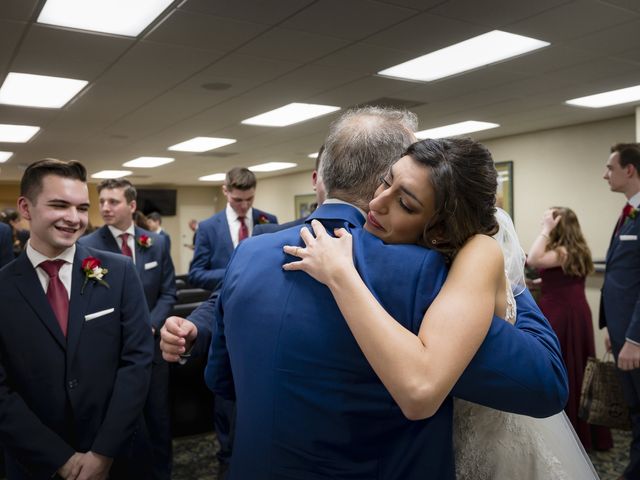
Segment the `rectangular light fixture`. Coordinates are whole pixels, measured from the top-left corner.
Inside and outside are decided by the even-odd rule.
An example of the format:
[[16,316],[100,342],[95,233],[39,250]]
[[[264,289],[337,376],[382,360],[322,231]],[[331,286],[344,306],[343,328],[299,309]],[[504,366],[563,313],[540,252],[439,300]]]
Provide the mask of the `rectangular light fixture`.
[[495,123],[475,121],[465,121],[457,123],[425,130],[420,131],[415,133],[416,137],[420,139],[433,138],[442,138],[452,136],[456,136],[465,134],[499,127],[501,125]]
[[174,151],[193,152],[203,152],[211,150],[235,143],[235,139],[208,137],[196,137],[191,139],[169,147],[168,150]]
[[64,27],[133,37],[137,36],[149,25],[171,4],[173,0],[47,0],[37,20],[40,23]]
[[0,151],[0,163],[3,163],[7,161],[12,157],[13,153],[14,152]]
[[124,170],[103,170],[91,175],[91,178],[104,179],[121,178],[132,174],[132,171]]
[[409,80],[422,81],[431,81],[443,78],[494,63],[526,53],[549,45],[548,42],[497,30],[495,30],[408,61],[378,72],[380,75]]
[[4,124],[0,124],[0,142],[21,143],[27,143],[40,129],[40,127],[23,125]]
[[46,108],[62,108],[87,85],[88,81],[75,79],[22,73],[10,72],[0,88],[0,104]]
[[124,167],[135,168],[153,168],[173,162],[176,159],[169,157],[154,157],[144,156],[128,161],[123,164]]
[[267,163],[261,164],[249,167],[247,168],[254,172],[268,172],[281,170],[296,167],[297,165],[296,163],[280,162],[269,162]]
[[640,85],[631,87],[605,92],[588,96],[571,99],[565,102],[570,105],[594,108],[600,108],[639,101],[640,99]]
[[264,126],[281,127],[290,125],[328,114],[340,110],[341,107],[315,104],[299,103],[291,103],[274,110],[252,117],[241,122],[243,124]]
[[203,181],[224,181],[226,177],[226,173],[215,173],[217,174],[212,174],[204,176],[200,176],[198,180]]
[[318,156],[319,152],[315,152],[315,153],[310,154],[309,153],[308,158],[311,158],[316,159]]

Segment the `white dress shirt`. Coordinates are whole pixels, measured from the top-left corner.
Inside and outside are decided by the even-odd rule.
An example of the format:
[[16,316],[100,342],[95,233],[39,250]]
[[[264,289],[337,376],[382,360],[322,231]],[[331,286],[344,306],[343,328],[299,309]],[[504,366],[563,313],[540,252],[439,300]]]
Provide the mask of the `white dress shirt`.
[[67,249],[59,255],[54,258],[50,258],[46,256],[34,249],[29,241],[27,244],[26,253],[28,258],[36,271],[38,278],[45,293],[47,292],[48,286],[50,279],[49,275],[39,266],[42,262],[49,260],[65,260],[59,271],[58,276],[67,291],[68,299],[70,297],[72,278],[72,269],[76,248],[75,244]]
[[[235,249],[239,242],[239,231],[241,223],[238,218],[238,215],[228,203],[225,211],[230,231],[232,242]],[[253,215],[252,208],[250,208],[247,213],[244,222],[248,229],[248,236],[250,237],[252,233],[253,229]]]
[[114,237],[119,249],[122,250],[122,238],[119,238],[121,234],[125,233],[129,234],[127,241],[127,243],[132,253],[132,259],[135,265],[136,260],[135,237],[135,229],[133,224],[131,224],[128,229],[124,231],[120,230],[114,226],[108,225],[108,228]]

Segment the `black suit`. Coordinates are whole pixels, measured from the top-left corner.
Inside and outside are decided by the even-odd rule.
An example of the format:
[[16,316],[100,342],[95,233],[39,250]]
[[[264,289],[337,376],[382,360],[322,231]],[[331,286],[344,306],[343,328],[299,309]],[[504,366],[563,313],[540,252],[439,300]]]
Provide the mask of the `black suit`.
[[0,268],[12,261],[14,258],[13,249],[12,234],[12,230],[10,226],[4,223],[0,222]]

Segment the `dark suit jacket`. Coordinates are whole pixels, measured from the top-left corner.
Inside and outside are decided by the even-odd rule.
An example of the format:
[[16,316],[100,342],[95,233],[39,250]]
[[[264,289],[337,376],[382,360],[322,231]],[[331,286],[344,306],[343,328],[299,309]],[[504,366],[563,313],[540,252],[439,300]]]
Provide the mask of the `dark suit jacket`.
[[[174,267],[169,251],[169,246],[165,237],[135,226],[135,251],[136,259],[135,266],[143,285],[148,308],[150,312],[152,325],[157,333],[171,312],[176,300],[175,274]],[[120,247],[106,225],[91,234],[80,238],[79,243],[98,249],[117,253],[121,253]],[[151,246],[147,248],[140,246],[137,240],[142,235],[148,235],[153,241]]]
[[[213,291],[218,289],[224,275],[227,264],[234,250],[225,209],[207,219],[199,223],[197,233],[194,256],[190,267],[188,280],[191,285]],[[252,215],[254,227],[262,223],[277,223],[277,218],[269,213],[253,208]]]
[[282,224],[267,223],[263,224],[256,225],[253,230],[252,236],[257,236],[266,233],[272,233],[287,229],[296,226],[301,226],[305,224],[307,218],[301,218],[293,221]]
[[628,217],[617,235],[612,236],[611,242],[607,252],[605,274],[600,307],[600,328],[607,326],[612,342],[618,347],[613,350],[618,352],[627,338],[640,343],[640,215],[633,219]]
[[[128,446],[142,411],[148,388],[153,345],[147,308],[140,300],[143,290],[130,259],[78,245],[74,259],[69,312],[68,335],[65,340],[34,269],[25,252],[0,273],[0,301],[3,311],[0,321],[0,441],[7,451],[9,472],[16,472],[18,462],[33,474],[23,478],[50,478],[75,451],[92,451],[111,457],[120,456]],[[82,260],[90,256],[97,257],[108,271],[104,278],[109,288],[89,280],[81,294],[85,275],[81,268]],[[12,473],[11,478],[22,478],[20,474]]]
[[0,268],[12,261],[14,258],[13,249],[12,230],[10,226],[4,223],[0,222]]
[[168,249],[170,253],[171,247],[171,238],[169,234],[164,230],[161,230],[159,234],[160,235],[163,237],[168,245]]
[[[230,263],[216,307],[216,321],[205,378],[213,393],[237,399],[236,433],[230,471],[230,479],[324,479],[333,478],[401,480],[454,479],[454,462],[452,448],[452,402],[449,396],[435,415],[424,421],[408,421],[364,357],[328,289],[303,272],[285,272],[280,266],[291,259],[282,252],[283,245],[301,245],[298,227],[249,239],[238,247]],[[520,330],[495,317],[486,340],[455,389],[458,396],[487,405],[533,415],[547,415],[561,411],[567,399],[567,381],[558,342],[550,326],[527,293],[518,304],[526,315],[518,319]],[[438,293],[447,272],[442,256],[431,250],[412,245],[387,245],[361,228],[365,220],[352,205],[324,204],[309,217],[319,219],[329,230],[343,225],[353,234],[354,260],[363,280],[389,313],[411,332],[418,332],[425,310]]]

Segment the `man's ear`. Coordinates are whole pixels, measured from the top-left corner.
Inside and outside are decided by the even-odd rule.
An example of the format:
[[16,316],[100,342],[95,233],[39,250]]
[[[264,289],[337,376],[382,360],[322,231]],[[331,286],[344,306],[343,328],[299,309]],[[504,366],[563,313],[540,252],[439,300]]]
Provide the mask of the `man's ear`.
[[314,191],[315,191],[318,180],[318,174],[317,170],[314,170],[312,173],[312,184]]
[[131,212],[134,213],[136,211],[137,207],[137,202],[138,201],[134,200],[130,203]]
[[30,211],[31,203],[26,197],[22,196],[18,198],[17,204],[18,210],[21,216],[26,219],[30,221],[31,220]]

